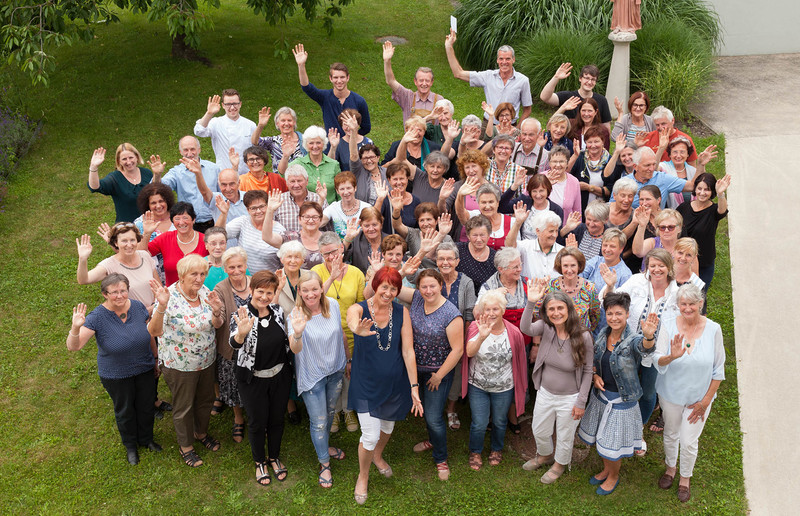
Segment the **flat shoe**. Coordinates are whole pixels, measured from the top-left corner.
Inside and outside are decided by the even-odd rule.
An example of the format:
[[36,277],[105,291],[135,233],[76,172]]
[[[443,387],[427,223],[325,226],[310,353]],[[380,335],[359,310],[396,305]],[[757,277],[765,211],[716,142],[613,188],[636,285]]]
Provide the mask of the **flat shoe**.
[[154,452],[159,452],[163,450],[162,446],[157,443],[153,441],[144,446],[147,448],[151,451]]
[[489,456],[488,461],[490,465],[491,466],[495,466],[499,465],[502,461],[502,452],[500,451],[492,451]]
[[368,497],[367,493],[360,494],[354,491],[354,499],[358,505],[364,505]]
[[518,435],[521,433],[521,425],[517,423],[508,423],[507,426],[508,428],[513,434]]
[[545,465],[552,465],[554,462],[554,457],[544,460],[540,460],[541,456],[537,455],[532,459],[523,464],[522,468],[527,471],[532,471],[536,470]]
[[637,450],[634,451],[635,456],[640,457],[642,457],[646,455],[647,449],[647,445],[646,441],[642,440],[642,445],[641,449]]
[[213,405],[212,406],[211,415],[218,415],[222,414],[226,407],[226,406],[220,398],[216,398]]
[[425,440],[414,445],[413,450],[415,452],[420,453],[420,452],[432,450],[433,446],[432,444],[429,440]]
[[470,453],[468,461],[470,468],[475,471],[479,471],[482,467],[482,459],[480,453]]
[[267,486],[271,484],[271,479],[268,468],[266,463],[256,463],[256,480],[259,485],[263,486]]
[[208,434],[202,438],[196,438],[196,440],[200,442],[208,449],[213,452],[215,452],[219,450],[221,446],[220,442]]
[[563,473],[563,471],[559,473],[554,472],[552,468],[551,468],[541,477],[540,481],[544,484],[552,484],[558,480]]
[[285,481],[288,475],[288,471],[281,461],[278,459],[270,459],[269,462],[272,467],[278,481],[281,482]]
[[446,461],[445,462],[437,463],[436,465],[438,477],[440,480],[445,481],[449,479],[450,471],[449,467]]
[[157,407],[156,406],[156,410],[164,412],[169,412],[173,411],[173,407],[172,406],[169,402],[162,400],[161,404]]
[[137,465],[139,462],[139,457],[137,449],[135,447],[133,448],[127,448],[127,461],[132,465]]
[[331,488],[333,484],[332,476],[329,480],[322,477],[322,473],[327,470],[331,472],[330,465],[326,466],[320,464],[320,467],[318,477],[318,483],[320,487],[327,489]]
[[453,412],[447,412],[448,428],[454,431],[460,429],[461,423],[458,417],[458,414]]
[[589,482],[591,485],[598,486],[604,482],[606,478],[602,479],[598,479],[595,475],[591,475],[589,479]]
[[598,486],[596,490],[596,494],[603,496],[613,493],[619,484],[620,479],[618,478],[617,482],[615,484],[612,489],[608,491],[604,489],[599,485]]
[[[338,460],[343,460],[345,459],[345,455],[344,451],[338,448],[334,447],[330,447],[329,452],[329,454],[330,458]],[[332,454],[330,450],[334,450]]]
[[674,475],[670,475],[665,472],[658,481],[658,486],[662,489],[666,490],[671,488],[673,484],[674,480]]
[[691,492],[689,486],[683,486],[679,485],[677,493],[678,500],[683,503],[688,502],[691,497]]
[[195,468],[203,465],[202,459],[200,457],[194,449],[184,451],[179,448],[179,452],[182,459],[184,460],[185,464],[193,468]]
[[373,462],[378,470],[380,474],[387,478],[389,478],[393,476],[393,471],[390,465],[389,466],[387,462],[387,468],[383,469],[379,468],[377,464]]
[[233,422],[232,438],[235,443],[241,443],[244,439],[244,433],[245,425],[243,424]]

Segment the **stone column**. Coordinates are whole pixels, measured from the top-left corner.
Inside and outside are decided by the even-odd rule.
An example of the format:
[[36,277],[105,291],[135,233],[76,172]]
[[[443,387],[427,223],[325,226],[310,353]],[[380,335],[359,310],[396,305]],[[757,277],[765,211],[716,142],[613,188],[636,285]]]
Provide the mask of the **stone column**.
[[613,43],[614,47],[608,82],[606,89],[606,96],[611,113],[614,120],[618,116],[614,103],[614,98],[617,97],[622,101],[623,106],[627,105],[630,94],[630,43],[637,39],[636,34],[631,32],[611,32],[608,37]]

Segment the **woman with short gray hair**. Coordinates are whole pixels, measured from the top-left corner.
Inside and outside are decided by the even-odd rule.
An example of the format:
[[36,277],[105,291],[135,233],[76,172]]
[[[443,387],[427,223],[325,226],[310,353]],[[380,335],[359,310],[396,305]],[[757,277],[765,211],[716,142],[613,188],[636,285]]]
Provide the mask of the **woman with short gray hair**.
[[309,153],[294,160],[289,164],[299,164],[305,168],[309,176],[309,187],[315,189],[318,181],[327,187],[327,195],[326,199],[329,205],[336,200],[336,193],[333,187],[335,175],[340,172],[340,167],[337,161],[327,156],[323,152],[329,141],[322,127],[312,125],[307,128],[302,137],[302,146]]
[[584,255],[587,261],[599,255],[601,250],[602,239],[609,216],[609,207],[604,201],[594,200],[588,204],[584,212],[586,222],[581,222],[579,213],[573,212],[567,219],[560,231],[561,236],[565,237],[567,246],[577,247]]
[[625,236],[630,240],[635,232],[636,226],[633,222],[633,201],[638,191],[638,186],[635,180],[630,177],[624,177],[615,182],[612,192],[612,201],[608,202],[609,211],[608,224],[625,232]]
[[[500,191],[494,184],[487,182],[479,185],[477,180],[471,179],[464,183],[457,194],[455,206],[456,214],[463,225],[470,219],[477,215],[483,215],[491,223],[491,230],[487,244],[491,249],[500,250],[504,245],[506,236],[509,232],[513,223],[512,217],[498,212],[499,202],[501,195]],[[467,210],[465,206],[465,196],[474,194],[478,204],[478,210]]]
[[251,137],[251,145],[262,147],[268,151],[272,159],[272,173],[284,173],[290,161],[308,154],[302,143],[302,134],[297,129],[297,115],[291,107],[283,106],[276,111],[274,120],[275,126],[279,133],[275,136],[260,137],[269,122],[271,108],[263,107],[259,110],[258,124]]

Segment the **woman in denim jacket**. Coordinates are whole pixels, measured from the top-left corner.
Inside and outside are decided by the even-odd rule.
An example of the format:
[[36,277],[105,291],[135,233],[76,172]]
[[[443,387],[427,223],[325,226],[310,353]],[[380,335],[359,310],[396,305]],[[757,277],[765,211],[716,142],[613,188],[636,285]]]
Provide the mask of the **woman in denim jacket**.
[[593,377],[594,389],[578,432],[580,438],[590,445],[596,444],[597,450],[604,463],[604,470],[590,478],[590,483],[597,486],[596,494],[607,495],[614,491],[619,482],[619,474],[622,458],[633,456],[634,450],[642,448],[642,423],[638,403],[643,391],[638,378],[638,372],[642,356],[651,354],[654,349],[654,336],[659,321],[656,313],[650,313],[641,326],[641,333],[634,331],[627,323],[631,301],[628,293],[613,293],[606,296],[603,303],[608,325],[600,333],[594,345],[594,372]]

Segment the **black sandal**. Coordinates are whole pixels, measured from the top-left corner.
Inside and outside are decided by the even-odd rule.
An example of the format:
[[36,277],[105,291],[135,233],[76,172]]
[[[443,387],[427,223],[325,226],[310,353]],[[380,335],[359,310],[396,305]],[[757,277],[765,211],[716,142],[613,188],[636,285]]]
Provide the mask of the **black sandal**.
[[201,458],[194,449],[189,450],[185,452],[179,448],[180,455],[187,466],[194,468],[199,467],[203,465],[203,462]]
[[[233,427],[232,435],[234,443],[241,443],[244,438],[244,431],[245,425],[234,422]],[[236,440],[238,436],[239,440]]]
[[262,462],[260,463],[256,463],[256,482],[262,486],[267,486],[271,484],[271,479],[268,468],[266,464]]
[[519,435],[521,432],[521,427],[519,423],[510,423],[510,421],[507,425],[508,429],[512,431],[513,434]]
[[219,441],[212,437],[208,434],[202,438],[195,438],[200,442],[208,449],[213,452],[215,452],[219,450],[221,446],[220,441]]
[[220,398],[216,398],[214,402],[212,407],[211,414],[215,416],[223,413],[226,407],[224,403]]
[[281,461],[278,459],[269,459],[269,462],[272,467],[278,481],[282,482],[286,479],[288,475],[288,471]]
[[664,429],[664,421],[663,417],[660,413],[659,415],[655,420],[650,426],[649,428],[651,432],[655,433],[659,433],[663,431]]

